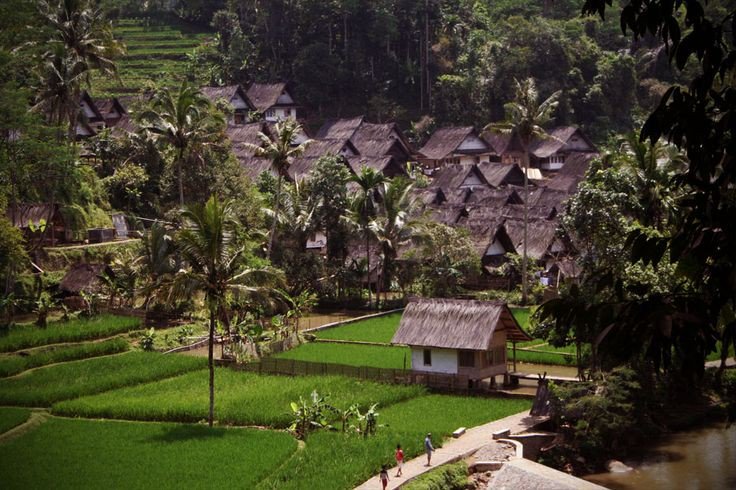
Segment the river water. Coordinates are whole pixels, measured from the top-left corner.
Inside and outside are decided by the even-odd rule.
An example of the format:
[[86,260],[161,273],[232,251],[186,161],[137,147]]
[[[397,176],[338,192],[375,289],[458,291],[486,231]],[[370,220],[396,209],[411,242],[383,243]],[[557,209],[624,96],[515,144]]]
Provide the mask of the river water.
[[637,469],[627,473],[608,473],[586,476],[586,480],[602,485],[614,490],[642,489],[649,490],[736,490],[736,425],[732,425],[729,429],[724,429],[724,425],[720,424],[678,433],[667,436],[646,451],[638,464],[624,461]]

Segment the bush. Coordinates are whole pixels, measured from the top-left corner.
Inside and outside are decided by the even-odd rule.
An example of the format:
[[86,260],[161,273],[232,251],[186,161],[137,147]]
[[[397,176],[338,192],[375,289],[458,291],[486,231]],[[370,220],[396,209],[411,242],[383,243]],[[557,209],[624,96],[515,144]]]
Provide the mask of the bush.
[[444,465],[438,468],[424,474],[411,481],[403,487],[406,490],[464,490],[468,484],[468,468],[466,463],[461,461],[457,463]]
[[615,454],[621,458],[627,451],[655,431],[646,409],[651,394],[642,388],[635,371],[629,368],[617,368],[607,374],[603,381],[572,383],[560,385],[550,382],[551,419],[564,440],[547,453],[544,463],[564,469],[575,469],[575,473],[584,473],[601,469],[605,460]]

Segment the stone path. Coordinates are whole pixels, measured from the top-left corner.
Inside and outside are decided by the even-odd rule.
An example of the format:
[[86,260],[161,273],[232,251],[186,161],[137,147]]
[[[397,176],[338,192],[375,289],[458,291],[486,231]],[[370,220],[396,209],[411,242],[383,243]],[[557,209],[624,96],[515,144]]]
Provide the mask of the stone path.
[[[713,361],[709,361],[705,363],[706,368],[716,368],[720,367],[721,362],[720,360],[717,360]],[[727,368],[731,368],[736,367],[736,358],[731,357],[733,358],[727,358],[726,361],[726,366]]]
[[[469,429],[465,434],[458,438],[446,440],[443,446],[435,451],[432,456],[432,466],[426,467],[426,454],[405,462],[402,477],[395,478],[396,468],[389,469],[390,480],[387,489],[395,489],[407,481],[435,468],[443,464],[452,462],[462,459],[476,450],[492,441],[492,433],[505,429],[510,429],[512,434],[526,430],[546,420],[546,417],[533,417],[528,414],[528,410],[524,412]],[[373,490],[383,488],[377,475],[355,488],[358,490]]]

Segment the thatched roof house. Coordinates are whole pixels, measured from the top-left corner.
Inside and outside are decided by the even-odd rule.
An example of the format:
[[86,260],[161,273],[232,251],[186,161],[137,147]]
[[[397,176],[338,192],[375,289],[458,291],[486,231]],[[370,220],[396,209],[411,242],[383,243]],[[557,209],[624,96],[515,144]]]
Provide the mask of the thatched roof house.
[[472,126],[464,127],[447,127],[436,130],[425,144],[419,151],[420,155],[419,161],[428,169],[438,168],[448,164],[459,163],[478,163],[490,160],[495,153],[490,145],[482,138],[478,134]]
[[277,121],[289,118],[297,119],[297,110],[298,106],[291,95],[289,84],[282,82],[276,83],[253,83],[248,89],[246,93],[247,97],[251,103],[258,111],[263,113],[266,121]]
[[352,138],[359,126],[363,123],[364,117],[363,115],[350,118],[329,119],[320,127],[315,136],[318,139],[348,139]]
[[233,115],[231,122],[235,124],[245,124],[248,120],[248,112],[256,110],[254,105],[249,99],[245,91],[239,84],[218,87],[202,87],[201,91],[213,104],[220,100],[224,100],[232,106],[233,110]]
[[392,340],[393,344],[408,345],[412,351],[412,370],[417,371],[465,375],[472,380],[483,379],[506,373],[506,342],[531,340],[528,334],[523,331],[505,303],[487,301],[444,299],[420,299],[409,303],[404,311],[399,327]]
[[112,274],[111,268],[104,264],[79,263],[72,266],[62,279],[59,285],[60,290],[66,295],[74,296],[79,295],[83,292],[88,293],[101,293],[104,287],[104,283],[100,276],[104,274]]

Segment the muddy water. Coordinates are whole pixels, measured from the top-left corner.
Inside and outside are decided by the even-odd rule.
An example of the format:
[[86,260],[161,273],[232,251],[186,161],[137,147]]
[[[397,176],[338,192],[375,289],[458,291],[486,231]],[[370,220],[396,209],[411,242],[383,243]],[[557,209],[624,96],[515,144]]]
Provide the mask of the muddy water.
[[371,314],[376,312],[362,310],[341,310],[343,311],[323,312],[314,312],[301,318],[300,321],[300,330],[304,330],[318,327],[330,323],[347,320],[349,319]]
[[615,490],[643,489],[649,490],[736,490],[736,424],[726,430],[722,424],[674,434],[667,437],[647,450],[640,462],[624,462],[635,468],[633,472],[614,474],[608,473],[587,476],[585,479]]
[[[529,363],[517,362],[516,365],[516,370],[519,372],[533,374],[542,374],[546,372],[548,376],[575,377],[577,376],[577,368],[573,366],[546,365]],[[511,364],[509,361],[509,370]]]

